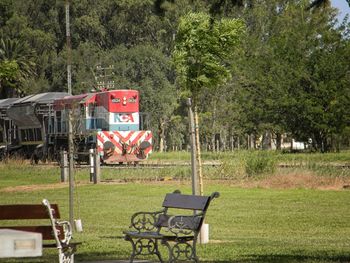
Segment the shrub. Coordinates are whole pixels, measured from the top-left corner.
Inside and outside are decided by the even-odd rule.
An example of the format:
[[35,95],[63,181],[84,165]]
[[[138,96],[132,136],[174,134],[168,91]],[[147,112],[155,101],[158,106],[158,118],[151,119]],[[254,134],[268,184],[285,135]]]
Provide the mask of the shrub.
[[255,152],[250,152],[246,155],[245,164],[245,171],[247,176],[249,177],[262,174],[270,173],[274,173],[276,169],[276,159],[274,153],[265,151],[259,151]]

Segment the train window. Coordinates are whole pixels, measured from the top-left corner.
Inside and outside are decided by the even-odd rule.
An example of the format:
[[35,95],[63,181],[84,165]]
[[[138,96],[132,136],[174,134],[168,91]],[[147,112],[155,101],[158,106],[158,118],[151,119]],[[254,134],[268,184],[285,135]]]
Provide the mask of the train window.
[[41,129],[40,128],[36,128],[35,131],[35,140],[37,141],[42,140]]
[[90,117],[94,117],[95,115],[95,105],[94,103],[90,103],[88,106],[88,116]]
[[61,111],[57,111],[56,114],[56,123],[55,121],[56,127],[56,132],[59,133],[61,132]]
[[27,141],[27,139],[26,130],[20,130],[21,138],[22,141]]
[[27,141],[30,141],[34,140],[34,129],[29,129],[27,133]]

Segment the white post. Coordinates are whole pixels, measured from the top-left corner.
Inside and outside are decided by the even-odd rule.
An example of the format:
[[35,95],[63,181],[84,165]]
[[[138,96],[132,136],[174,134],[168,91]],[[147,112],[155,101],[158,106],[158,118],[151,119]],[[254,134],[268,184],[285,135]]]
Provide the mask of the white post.
[[60,152],[61,168],[61,182],[67,182],[68,174],[69,170],[68,169],[68,158],[67,151],[62,151]]
[[200,235],[200,243],[203,244],[209,243],[209,224],[203,223],[201,228]]
[[94,149],[90,149],[89,152],[89,156],[90,172],[90,182],[93,182],[94,180],[94,169],[95,171],[94,164],[95,164],[94,159]]

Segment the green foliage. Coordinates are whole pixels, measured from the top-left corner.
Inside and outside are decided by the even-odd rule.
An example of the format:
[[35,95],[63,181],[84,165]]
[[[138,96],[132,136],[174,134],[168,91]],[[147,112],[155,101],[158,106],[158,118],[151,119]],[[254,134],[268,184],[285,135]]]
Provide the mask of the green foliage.
[[175,65],[182,88],[190,91],[196,100],[203,87],[215,88],[224,83],[230,78],[231,74],[229,66],[230,62],[230,58],[240,38],[244,31],[244,24],[241,20],[233,19],[222,19],[219,21],[212,19],[208,14],[202,13],[189,13],[180,19],[176,39],[176,43],[173,55]]
[[272,174],[275,172],[276,168],[276,161],[273,155],[269,154],[268,153],[259,151],[260,152],[255,152],[249,155],[245,161],[245,167],[246,173],[249,177],[258,175],[263,174]]
[[19,95],[22,91],[21,88],[28,77],[35,74],[34,70],[35,64],[33,60],[33,51],[29,49],[28,43],[21,43],[17,40],[5,39],[0,39],[0,98],[5,98],[13,96],[17,92]]
[[[150,125],[157,142],[163,140],[168,149],[184,149],[188,141],[186,122],[186,106],[181,99],[185,97],[193,97],[199,111],[200,139],[209,150],[214,148],[216,136],[220,135],[220,148],[227,148],[234,138],[236,147],[248,146],[247,134],[258,138],[263,134],[290,134],[299,141],[308,141],[311,137],[313,150],[325,151],[338,150],[344,145],[348,145],[350,87],[349,68],[350,53],[349,20],[336,22],[337,16],[329,1],[286,1],[278,0],[250,1],[148,0],[98,1],[98,9],[94,0],[70,1],[70,11],[72,54],[72,82],[74,94],[91,91],[95,86],[95,70],[97,65],[114,66],[116,88],[136,88],[141,90],[142,110],[151,113]],[[46,91],[65,91],[67,55],[65,29],[65,0],[0,0],[0,35],[6,45],[6,50],[15,50],[16,56],[1,57],[1,98]],[[180,93],[175,90],[176,86],[182,87]],[[176,67],[171,67],[170,56]]]

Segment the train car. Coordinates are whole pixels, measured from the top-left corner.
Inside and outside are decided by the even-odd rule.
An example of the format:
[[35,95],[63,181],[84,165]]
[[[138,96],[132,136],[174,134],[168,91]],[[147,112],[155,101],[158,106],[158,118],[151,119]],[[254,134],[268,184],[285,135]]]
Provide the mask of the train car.
[[18,142],[18,131],[16,126],[13,121],[9,118],[7,114],[7,109],[19,98],[10,98],[6,99],[0,100],[0,160],[6,156],[8,154],[17,149],[18,149],[17,140]]
[[57,147],[63,145],[63,141],[67,141],[68,127],[68,115],[69,109],[72,113],[73,132],[75,135],[75,143],[77,148],[77,152],[85,155],[92,148],[97,150],[103,163],[109,164],[138,162],[146,159],[152,150],[152,134],[150,130],[140,130],[139,97],[139,92],[135,90],[112,90],[102,92],[85,94],[74,96],[69,96],[55,100],[53,106],[54,110],[54,114],[51,118],[49,142],[54,152],[57,152]]
[[68,93],[56,92],[49,92],[40,94],[30,95],[22,98],[12,99],[8,99],[2,103],[5,106],[1,108],[2,114],[0,118],[4,128],[5,134],[3,137],[6,145],[6,154],[16,154],[28,158],[32,158],[37,162],[38,158],[43,159],[47,150],[46,145],[48,116],[52,110],[52,105],[54,98],[64,97],[68,95]]
[[103,163],[109,164],[122,163],[135,163],[145,160],[152,151],[152,131],[140,129],[139,96],[139,92],[135,90],[113,90],[100,92],[76,95],[72,96],[67,93],[55,92],[44,93],[15,99],[0,100],[0,152],[9,154],[10,150],[36,162],[40,160],[53,159],[59,160],[59,154],[61,150],[68,150],[68,123],[69,113],[71,113],[72,130],[75,150],[75,159],[79,161],[87,161],[89,149],[96,149]]

